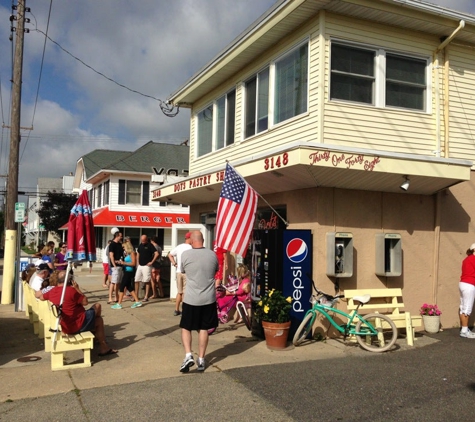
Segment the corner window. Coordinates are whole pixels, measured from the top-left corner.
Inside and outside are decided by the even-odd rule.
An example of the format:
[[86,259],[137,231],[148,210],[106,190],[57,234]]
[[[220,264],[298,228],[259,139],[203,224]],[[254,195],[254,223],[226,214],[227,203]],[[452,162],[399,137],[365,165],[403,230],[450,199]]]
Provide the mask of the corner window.
[[234,143],[235,121],[235,112],[236,92],[233,90],[215,101],[206,108],[197,114],[197,156],[201,156],[211,152],[214,150],[218,150]]
[[428,60],[387,52],[382,49],[368,48],[332,43],[331,50],[331,66],[330,99],[343,100],[373,105],[380,107],[394,107],[425,111],[427,103],[427,74]]

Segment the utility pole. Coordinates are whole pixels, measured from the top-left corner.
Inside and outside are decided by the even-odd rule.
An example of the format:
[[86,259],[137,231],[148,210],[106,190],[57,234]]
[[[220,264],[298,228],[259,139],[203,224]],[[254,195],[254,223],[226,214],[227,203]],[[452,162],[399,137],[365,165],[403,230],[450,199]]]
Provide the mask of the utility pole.
[[1,304],[9,304],[13,302],[13,297],[15,278],[15,262],[17,250],[17,234],[15,222],[15,204],[18,200],[19,153],[20,145],[20,132],[21,98],[23,55],[25,24],[25,4],[26,0],[18,0],[17,9],[17,13],[16,42],[14,56],[12,88],[11,127],[11,133],[9,159],[9,167],[7,183],[7,200],[5,216],[5,244],[4,267]]

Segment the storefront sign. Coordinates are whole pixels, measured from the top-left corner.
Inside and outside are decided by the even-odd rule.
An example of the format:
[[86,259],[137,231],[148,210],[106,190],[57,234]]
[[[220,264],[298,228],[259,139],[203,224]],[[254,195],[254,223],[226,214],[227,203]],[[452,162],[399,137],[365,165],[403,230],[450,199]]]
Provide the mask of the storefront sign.
[[373,171],[376,165],[380,163],[381,159],[379,156],[368,156],[360,154],[336,153],[328,151],[317,151],[309,155],[310,165],[313,165],[319,162],[327,162],[332,163],[333,167],[337,167],[349,169],[353,168],[360,169],[367,171]]

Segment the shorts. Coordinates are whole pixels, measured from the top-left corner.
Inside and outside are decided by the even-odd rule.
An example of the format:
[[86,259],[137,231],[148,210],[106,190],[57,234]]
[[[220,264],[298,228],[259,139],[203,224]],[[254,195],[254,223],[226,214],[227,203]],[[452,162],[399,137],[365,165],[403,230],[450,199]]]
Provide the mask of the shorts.
[[459,310],[460,314],[464,314],[468,316],[470,315],[472,311],[475,298],[475,286],[471,284],[463,282],[459,282],[460,300],[460,305]]
[[215,301],[213,303],[201,306],[196,306],[183,303],[181,320],[179,326],[188,331],[192,331],[207,330],[217,328],[219,323],[217,313],[217,306]]
[[138,282],[149,283],[151,279],[151,269],[153,269],[149,266],[142,266],[138,265],[135,277],[135,282]]
[[108,275],[112,273],[111,272],[110,265],[107,263],[103,263],[103,273],[104,275]]
[[179,294],[183,294],[186,286],[186,274],[179,272],[176,273],[177,293]]
[[120,284],[121,281],[123,276],[123,268],[121,267],[112,267],[112,271],[111,282],[113,284]]
[[94,308],[91,308],[85,311],[85,318],[82,326],[79,332],[92,331],[94,331],[95,327],[95,312]]

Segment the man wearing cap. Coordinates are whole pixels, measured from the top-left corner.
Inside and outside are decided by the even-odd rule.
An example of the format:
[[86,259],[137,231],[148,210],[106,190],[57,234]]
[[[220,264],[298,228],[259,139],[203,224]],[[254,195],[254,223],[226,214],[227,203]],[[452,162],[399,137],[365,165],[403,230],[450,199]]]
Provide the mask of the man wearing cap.
[[49,278],[50,271],[49,273],[49,267],[47,263],[41,260],[38,260],[35,264],[36,268],[36,272],[35,276],[31,278],[29,284],[33,290],[37,292],[41,290],[43,282],[48,278]]
[[186,275],[181,272],[181,256],[184,251],[192,248],[190,239],[191,233],[189,232],[185,234],[185,242],[177,246],[170,252],[168,256],[172,266],[176,267],[176,275],[177,291],[175,308],[174,315],[176,316],[181,315],[180,309],[180,305],[183,299],[183,295],[186,285]]
[[123,276],[122,267],[120,264],[123,255],[122,240],[122,233],[113,229],[114,233],[114,237],[112,241],[109,246],[109,262],[112,274],[111,275],[111,282],[109,288],[109,299],[108,304],[113,303],[112,293],[115,292],[115,299],[117,300],[119,296],[119,286]]
[[460,324],[461,326],[460,337],[474,339],[475,337],[475,333],[468,328],[470,315],[472,311],[475,298],[475,243],[473,243],[466,252],[466,256],[462,263],[462,270],[459,285],[460,301],[459,310]]

